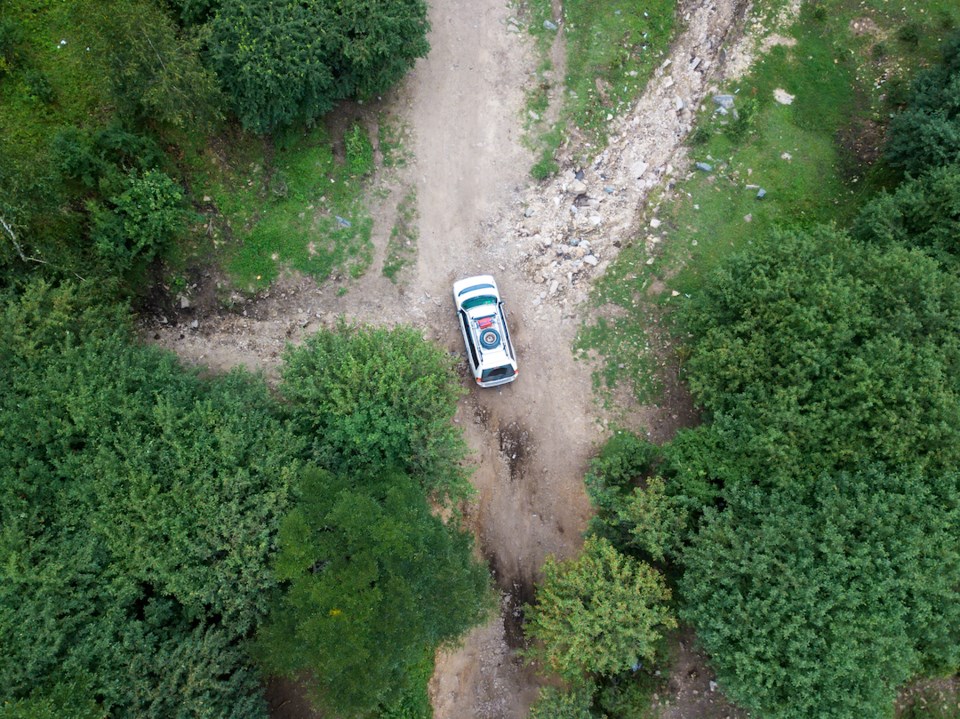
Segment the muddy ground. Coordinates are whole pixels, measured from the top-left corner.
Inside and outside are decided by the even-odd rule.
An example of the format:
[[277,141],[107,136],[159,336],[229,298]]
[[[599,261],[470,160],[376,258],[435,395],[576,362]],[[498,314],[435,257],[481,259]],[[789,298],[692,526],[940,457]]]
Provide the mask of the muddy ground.
[[[526,715],[542,681],[518,659],[520,606],[533,598],[533,585],[546,555],[572,556],[579,550],[590,509],[581,481],[589,459],[605,437],[608,419],[592,395],[589,365],[576,361],[570,351],[577,327],[590,310],[585,302],[593,279],[605,270],[625,238],[646,237],[652,257],[656,255],[658,238],[647,233],[656,210],[645,205],[650,192],[689,171],[682,144],[698,107],[728,67],[745,68],[758,35],[742,35],[747,0],[690,0],[679,10],[683,31],[632,112],[610,123],[610,145],[581,167],[567,156],[556,179],[535,185],[528,175],[533,158],[521,141],[524,92],[539,81],[532,44],[515,9],[502,0],[431,0],[431,50],[398,89],[372,106],[349,108],[373,127],[380,116],[407,130],[411,162],[375,177],[374,264],[359,281],[318,283],[290,274],[260,296],[226,309],[216,301],[216,275],[198,276],[190,308],[169,307],[162,323],[158,316],[145,322],[143,335],[191,362],[222,370],[238,365],[275,373],[283,347],[343,315],[352,320],[381,324],[410,323],[451,352],[463,353],[449,292],[455,278],[493,272],[501,286],[521,364],[520,378],[511,385],[487,391],[470,387],[455,416],[472,448],[477,499],[466,515],[503,596],[501,613],[470,633],[461,645],[439,653],[431,694],[437,719],[518,719]],[[677,645],[676,664],[662,702],[664,718],[739,716],[715,690],[689,635]],[[398,202],[412,187],[417,191],[417,258],[394,285],[380,274]],[[680,390],[659,407],[626,407],[633,429],[662,441],[694,417]],[[270,692],[275,717],[311,716],[289,684],[278,684]]]

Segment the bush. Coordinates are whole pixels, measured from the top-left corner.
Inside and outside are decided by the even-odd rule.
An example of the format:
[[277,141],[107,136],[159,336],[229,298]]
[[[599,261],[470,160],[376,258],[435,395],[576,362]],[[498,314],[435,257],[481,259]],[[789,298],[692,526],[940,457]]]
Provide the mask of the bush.
[[960,483],[956,474],[925,477],[919,474],[889,475],[874,467],[854,474],[825,475],[817,481],[767,493],[756,488],[733,488],[725,494],[727,505],[721,513],[712,511],[684,557],[685,572],[680,585],[685,604],[684,616],[695,624],[699,640],[710,655],[719,680],[732,700],[769,719],[852,719],[889,716],[899,686],[920,672],[950,673],[960,665],[960,606],[951,596],[960,581]]
[[347,4],[333,0],[310,0],[303,2],[268,0],[224,0],[210,24],[210,56],[217,74],[244,127],[257,132],[267,132],[295,124],[312,124],[339,100],[356,97],[363,99],[384,91],[400,79],[428,51],[426,3],[421,0],[397,0],[388,4],[375,0],[355,0]]
[[91,202],[90,207],[93,218],[92,238],[97,251],[112,273],[124,273],[139,264],[146,264],[183,232],[186,225],[182,191],[170,177],[160,171],[148,170],[142,174],[130,173],[126,178],[122,192],[103,203]]
[[293,423],[301,435],[313,437],[312,456],[318,463],[337,472],[372,473],[395,467],[422,482],[427,491],[442,501],[461,498],[470,490],[460,463],[467,448],[452,422],[460,389],[451,358],[436,347],[424,341],[416,330],[400,327],[392,329],[355,327],[342,323],[334,330],[320,332],[287,351],[280,391],[288,401]]
[[283,521],[280,533],[280,551],[275,564],[276,577],[287,586],[258,635],[257,653],[267,670],[295,678],[309,671],[315,684],[314,700],[336,716],[366,716],[383,703],[398,709],[399,701],[414,688],[422,691],[422,658],[441,642],[453,639],[482,618],[488,606],[487,569],[471,557],[471,537],[447,526],[431,512],[422,489],[413,479],[392,471],[369,476],[336,477],[320,471],[304,472],[298,505]]
[[956,33],[944,43],[942,63],[917,75],[911,86],[906,109],[893,118],[889,126],[886,158],[891,165],[905,174],[918,176],[928,169],[960,162],[960,33]]
[[374,156],[373,147],[366,130],[361,123],[357,122],[352,124],[345,136],[346,162],[351,175],[361,177],[370,174],[374,168]]
[[676,623],[667,606],[671,594],[660,574],[651,567],[621,554],[605,539],[591,537],[586,540],[581,557],[559,563],[550,556],[543,567],[544,578],[537,590],[537,605],[525,607],[525,634],[536,643],[527,653],[528,657],[543,661],[547,667],[569,681],[578,682],[591,675],[611,675],[653,661],[663,630],[675,627]]
[[4,531],[0,549],[5,581],[0,582],[0,674],[5,700],[19,701],[65,677],[89,676],[91,691],[111,717],[166,717],[180,714],[257,717],[266,714],[258,677],[246,655],[245,642],[264,614],[276,581],[268,567],[281,517],[287,508],[290,479],[299,466],[302,443],[282,424],[264,382],[239,373],[207,382],[182,369],[170,355],[131,344],[124,311],[91,302],[90,285],[53,287],[36,283],[2,299],[0,383],[9,390],[0,394],[0,513]]

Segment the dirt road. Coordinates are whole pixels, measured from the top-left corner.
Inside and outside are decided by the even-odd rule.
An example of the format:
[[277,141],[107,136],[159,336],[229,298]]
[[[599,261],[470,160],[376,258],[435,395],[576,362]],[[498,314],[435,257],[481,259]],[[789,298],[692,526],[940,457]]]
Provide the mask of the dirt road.
[[[456,416],[474,453],[477,501],[466,514],[504,596],[502,614],[470,633],[461,647],[440,654],[431,687],[436,719],[521,719],[536,695],[539,680],[516,658],[518,607],[530,599],[539,568],[547,555],[569,556],[577,552],[590,510],[581,481],[589,458],[604,435],[604,419],[591,394],[589,367],[572,359],[571,347],[591,281],[614,258],[619,239],[636,236],[646,217],[644,202],[651,188],[683,170],[686,162],[680,144],[692,125],[693,114],[721,66],[722,48],[730,52],[743,0],[692,1],[681,12],[685,30],[634,110],[611,127],[612,144],[585,168],[566,167],[555,181],[533,187],[528,174],[532,159],[519,138],[524,91],[534,80],[535,61],[529,37],[508,22],[513,11],[503,0],[434,0],[431,4],[431,53],[377,109],[409,129],[414,161],[380,180],[390,192],[374,212],[375,265],[343,295],[303,277],[287,277],[239,313],[200,304],[193,310],[198,326],[150,324],[144,334],[189,360],[223,370],[238,364],[273,371],[286,341],[295,341],[338,316],[379,324],[412,323],[452,352],[463,352],[449,297],[451,283],[461,275],[495,273],[504,293],[521,367],[519,381],[498,390],[470,390]],[[397,286],[379,274],[398,199],[410,188],[416,188],[419,236],[416,263]],[[669,409],[633,408],[639,429],[661,436],[670,431]]]

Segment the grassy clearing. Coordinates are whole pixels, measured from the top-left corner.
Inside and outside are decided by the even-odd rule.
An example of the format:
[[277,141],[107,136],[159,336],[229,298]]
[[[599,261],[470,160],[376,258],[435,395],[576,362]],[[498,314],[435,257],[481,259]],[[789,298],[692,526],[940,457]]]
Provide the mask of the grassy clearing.
[[328,136],[321,130],[279,138],[271,156],[261,140],[247,135],[232,138],[227,161],[207,150],[194,170],[197,196],[202,192],[217,211],[211,230],[214,245],[220,252],[226,269],[237,286],[250,292],[268,286],[285,266],[322,279],[341,272],[358,278],[372,261],[371,220],[363,203],[363,177],[372,167],[372,149],[366,136],[355,127],[348,130],[346,163],[336,162]]
[[[690,140],[691,159],[710,169],[695,169],[677,187],[660,209],[651,211],[663,225],[625,245],[617,260],[595,289],[594,300],[601,315],[613,317],[583,328],[577,345],[581,352],[595,352],[603,359],[598,383],[609,388],[626,381],[640,400],[650,399],[655,364],[644,338],[652,318],[672,303],[694,293],[724,258],[778,226],[803,226],[825,222],[845,226],[860,203],[887,182],[880,158],[884,126],[914,71],[936,57],[939,43],[950,28],[960,25],[960,6],[953,2],[910,2],[893,7],[879,0],[826,0],[804,4],[799,20],[789,32],[796,45],[775,47],[755,66],[750,76],[722,91],[733,96],[737,114],[718,112],[719,104],[708,98]],[[754,8],[761,24],[775,16],[782,3],[769,1]],[[792,104],[782,104],[773,97],[778,88],[794,97]],[[650,199],[654,208],[662,198]]]
[[[554,17],[550,0],[529,0],[520,6],[541,59],[535,84],[528,90],[524,111],[527,141],[538,157],[531,172],[538,181],[556,173],[559,168],[554,158],[557,150],[566,138],[576,130],[585,155],[605,144],[609,122],[624,112],[642,91],[653,69],[662,61],[674,31],[675,1],[657,0],[641,4],[627,0],[611,0],[602,4],[591,0],[570,0],[563,5],[563,18]],[[549,54],[557,32],[562,32],[566,41],[568,62],[563,83],[563,103],[559,121],[552,123],[546,121],[551,90],[556,81]]]
[[391,232],[387,247],[387,253],[382,272],[392,283],[398,283],[398,274],[416,258],[418,233],[416,221],[417,217],[416,192],[415,188],[411,188],[404,194],[397,207],[397,217]]

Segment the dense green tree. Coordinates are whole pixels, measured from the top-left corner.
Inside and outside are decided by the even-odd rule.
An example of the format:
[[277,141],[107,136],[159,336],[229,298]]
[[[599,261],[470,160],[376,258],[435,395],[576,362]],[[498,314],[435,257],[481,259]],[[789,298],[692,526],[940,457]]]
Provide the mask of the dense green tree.
[[306,471],[303,476],[298,505],[283,521],[280,533],[280,551],[275,564],[276,576],[286,585],[258,639],[258,654],[268,671],[296,677],[307,671],[315,678],[317,702],[341,716],[367,716],[380,705],[394,702],[415,676],[423,653],[459,635],[482,617],[488,607],[487,570],[472,558],[470,536],[449,526],[431,512],[420,483],[396,471],[359,478],[338,477],[321,471]]
[[589,533],[610,540],[619,551],[638,552],[644,557],[660,562],[679,544],[684,525],[684,513],[682,505],[667,494],[664,479],[651,473],[661,458],[661,450],[651,443],[628,431],[617,430],[606,442],[599,455],[592,460],[584,480],[589,498],[596,513],[590,520]]
[[89,676],[106,712],[115,717],[223,716],[256,717],[264,708],[257,676],[246,657],[244,642],[265,612],[275,578],[267,565],[281,517],[287,509],[290,479],[298,469],[302,444],[287,430],[263,382],[240,373],[210,382],[182,369],[169,354],[131,344],[124,312],[96,302],[86,285],[53,287],[33,282],[17,296],[4,296],[0,331],[0,499],[0,646],[0,676],[6,698],[17,700],[63,676]]
[[918,74],[912,84],[907,100],[907,107],[890,121],[886,158],[892,166],[907,174],[917,176],[930,169],[960,162],[960,32],[956,32],[944,43],[942,63]]
[[955,473],[931,478],[919,474],[889,475],[879,468],[852,474],[825,475],[816,481],[768,492],[758,487],[741,487],[726,491],[724,511],[709,510],[703,526],[684,556],[685,572],[680,586],[685,598],[685,616],[694,623],[726,692],[739,703],[769,718],[849,719],[890,716],[898,686],[919,672],[954,672],[960,664],[960,604],[957,600],[960,572],[960,483]]
[[152,0],[107,2],[102,15],[104,21],[98,39],[101,51],[108,59],[110,88],[119,115],[129,122],[166,125],[194,130],[210,128],[222,118],[220,107],[223,101],[214,73],[202,64],[200,58],[200,37],[178,29],[168,15]]
[[578,558],[561,562],[549,557],[543,567],[544,580],[538,585],[536,605],[526,607],[525,633],[537,643],[529,651],[529,656],[542,661],[551,670],[574,683],[589,675],[612,675],[653,659],[663,631],[675,627],[676,623],[667,603],[672,596],[662,576],[650,566],[619,553],[610,542],[603,538],[587,537],[582,554]]
[[244,127],[261,133],[296,123],[313,123],[340,99],[370,97],[394,85],[428,50],[426,4],[423,0],[357,0],[347,3],[336,0],[223,0],[210,24],[210,59]]
[[470,489],[459,463],[465,455],[465,443],[452,422],[460,390],[450,357],[433,345],[424,342],[418,331],[402,327],[387,329],[339,325],[336,329],[322,331],[308,338],[302,345],[290,348],[286,354],[281,391],[289,403],[289,411],[300,435],[313,437],[313,458],[336,472],[374,472],[395,466],[420,481],[437,498],[460,498]]
[[834,229],[823,228],[803,233],[780,232],[728,262],[687,306],[683,320],[692,337],[686,370],[693,393],[713,421],[695,432],[703,437],[683,443],[684,454],[673,452],[669,469],[680,493],[704,496],[714,486],[743,482],[770,484],[798,482],[836,468],[851,468],[866,459],[894,468],[915,465],[944,470],[960,462],[960,424],[957,420],[960,383],[955,367],[960,366],[960,294],[953,278],[941,271],[936,262],[917,251],[861,245]]
[[884,192],[866,204],[859,214],[852,229],[852,235],[860,240],[889,246],[895,244],[922,249],[954,270],[960,257],[960,163],[933,168],[917,178],[911,178],[903,182],[892,192]]

